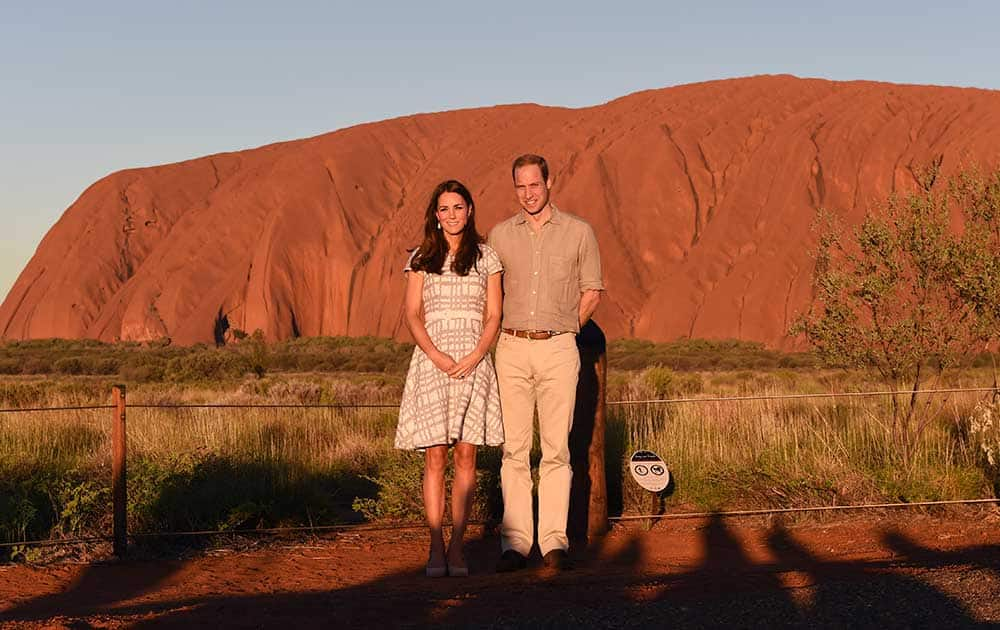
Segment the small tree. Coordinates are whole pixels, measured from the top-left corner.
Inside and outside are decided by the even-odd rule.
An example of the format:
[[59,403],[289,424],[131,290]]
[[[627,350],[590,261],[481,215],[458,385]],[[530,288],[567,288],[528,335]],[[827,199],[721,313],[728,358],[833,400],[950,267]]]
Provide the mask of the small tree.
[[240,344],[246,346],[247,350],[247,356],[250,362],[252,370],[258,379],[262,379],[267,371],[267,367],[269,363],[269,351],[262,329],[256,329],[249,337]]
[[[885,203],[873,208],[855,230],[847,230],[831,213],[821,210],[817,222],[819,237],[813,280],[814,298],[809,310],[794,321],[791,334],[803,334],[826,364],[873,369],[892,388],[910,387],[908,403],[892,397],[892,437],[907,461],[932,415],[918,409],[918,390],[931,378],[975,353],[990,349],[997,336],[1000,307],[1000,170],[986,178],[973,168],[939,182],[940,160],[918,174],[918,188],[907,195],[892,194]],[[952,224],[952,208],[960,209],[964,225],[955,230]]]

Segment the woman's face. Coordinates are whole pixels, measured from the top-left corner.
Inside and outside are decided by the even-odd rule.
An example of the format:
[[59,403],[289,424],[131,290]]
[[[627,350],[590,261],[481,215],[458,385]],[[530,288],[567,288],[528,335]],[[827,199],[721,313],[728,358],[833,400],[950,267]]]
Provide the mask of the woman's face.
[[447,234],[455,236],[460,235],[464,230],[467,224],[470,211],[464,199],[460,194],[452,192],[443,192],[438,199],[438,208],[436,213],[438,221],[443,231]]

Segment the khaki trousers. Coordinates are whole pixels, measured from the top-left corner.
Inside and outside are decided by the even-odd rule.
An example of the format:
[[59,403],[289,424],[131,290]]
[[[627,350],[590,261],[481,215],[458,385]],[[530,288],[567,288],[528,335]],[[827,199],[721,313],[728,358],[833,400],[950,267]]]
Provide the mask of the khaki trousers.
[[539,469],[538,500],[538,544],[542,555],[554,549],[569,549],[566,532],[572,472],[570,464],[569,435],[572,423],[580,362],[574,334],[561,334],[546,340],[523,339],[503,333],[499,338],[495,358],[505,435],[501,473],[504,512],[501,533],[502,550],[512,549],[525,556],[529,556],[534,540],[534,528],[530,458],[533,437],[534,411],[537,403],[542,457]]

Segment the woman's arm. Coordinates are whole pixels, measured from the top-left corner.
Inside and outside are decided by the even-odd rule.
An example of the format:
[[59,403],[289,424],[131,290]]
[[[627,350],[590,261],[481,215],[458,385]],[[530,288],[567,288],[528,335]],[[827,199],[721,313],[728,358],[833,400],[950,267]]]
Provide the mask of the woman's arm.
[[487,282],[486,304],[483,323],[483,332],[477,345],[471,353],[461,359],[448,371],[449,375],[455,378],[462,378],[471,374],[479,363],[486,355],[494,341],[499,331],[502,311],[502,294],[501,273],[497,272],[490,275]]
[[440,370],[447,372],[454,367],[455,363],[453,358],[437,349],[427,332],[424,319],[422,296],[424,276],[423,272],[408,271],[404,308],[405,320],[409,330],[417,345]]

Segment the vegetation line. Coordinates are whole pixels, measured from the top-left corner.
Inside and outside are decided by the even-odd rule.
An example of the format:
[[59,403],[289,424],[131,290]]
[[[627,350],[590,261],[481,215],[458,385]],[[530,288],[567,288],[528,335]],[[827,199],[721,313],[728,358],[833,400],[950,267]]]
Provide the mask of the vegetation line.
[[20,408],[6,408],[0,409],[0,413],[40,412],[51,411],[66,411],[89,410],[114,409],[114,405],[92,405],[90,406],[72,406],[50,407]]
[[[220,530],[185,531],[173,532],[154,532],[129,534],[129,538],[156,538],[202,536],[234,534],[272,534],[317,531],[341,531],[350,532],[383,531],[418,529],[424,529],[428,526],[423,522],[416,522],[412,523],[401,523],[378,525],[330,525],[260,528],[251,528]],[[486,521],[468,521],[468,524],[473,526],[486,525]]]
[[[638,520],[742,516],[802,512],[922,507],[952,505],[962,505],[1000,503],[998,498],[984,499],[954,500],[831,506],[819,506],[747,510],[670,513],[608,517],[609,521],[616,522]],[[129,539],[183,537],[191,537],[223,535],[273,534],[318,531],[335,531],[354,532],[422,529],[426,527],[426,523],[398,523],[382,525],[338,525],[235,529],[170,532],[156,532],[129,534]],[[0,543],[0,549],[19,546],[51,546],[98,542],[109,542],[112,538],[105,536],[68,539],[23,541],[10,543]],[[485,521],[470,521],[469,525],[487,525]]]
[[113,537],[107,536],[95,536],[91,537],[86,537],[66,539],[53,539],[0,543],[0,548],[8,548],[26,546],[40,547],[49,546],[62,546],[74,544],[101,542],[111,542]]
[[178,403],[167,403],[163,404],[129,404],[128,408],[159,409],[157,408],[173,409],[208,408],[319,408],[342,409],[381,408],[398,408],[400,403],[384,404],[363,404],[341,403],[329,404],[307,403],[276,403],[272,404],[230,403],[219,404],[205,403],[190,404]]
[[919,507],[964,504],[973,504],[996,503],[1000,502],[998,498],[985,499],[953,500],[916,502],[829,506],[818,506],[791,508],[781,508],[750,510],[698,512],[668,513],[657,515],[632,515],[607,518],[611,521],[622,521],[677,518],[692,518],[724,516],[761,515],[769,514],[824,511]]
[[[981,387],[977,388],[955,388],[908,390],[895,390],[864,392],[844,392],[778,395],[711,397],[608,401],[607,405],[670,404],[675,403],[776,400],[849,397],[865,397],[897,395],[975,392],[996,392],[1000,393],[1000,389],[993,387]],[[168,404],[129,404],[127,408],[138,409],[189,409],[240,408],[244,409],[267,408],[281,409],[288,408],[368,409],[381,408],[397,408],[399,403],[387,404],[308,404],[298,403],[260,404],[245,403],[241,404],[212,404],[208,403],[200,404],[166,403]],[[87,406],[45,407],[25,408],[0,408],[0,413],[92,410],[113,409],[114,405],[93,405]]]
[[636,400],[608,401],[607,405],[626,405],[666,403],[709,402],[733,401],[770,400],[821,398],[852,397],[867,397],[893,395],[926,394],[972,392],[1000,392],[1000,389],[992,387],[983,387],[979,388],[962,388],[882,391],[866,392],[852,392],[774,395],[721,397],[706,397],[671,399]]

